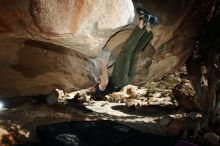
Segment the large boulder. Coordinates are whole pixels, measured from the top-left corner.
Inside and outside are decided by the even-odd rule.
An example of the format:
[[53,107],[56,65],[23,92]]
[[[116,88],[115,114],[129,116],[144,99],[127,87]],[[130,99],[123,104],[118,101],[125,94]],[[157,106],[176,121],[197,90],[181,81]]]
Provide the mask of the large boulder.
[[[202,1],[196,0],[190,0],[192,1],[184,0],[179,1],[173,0],[164,1],[162,0],[133,0],[144,5],[148,10],[151,14],[157,16],[159,19],[159,23],[153,29],[153,38],[151,42],[144,51],[140,57],[138,65],[137,75],[133,83],[140,85],[145,83],[151,80],[157,79],[165,74],[173,71],[184,65],[186,61],[195,49],[196,43],[203,30],[204,25],[209,18],[212,12],[213,0],[206,0]],[[111,50],[116,59],[120,48],[131,33],[133,29],[127,28],[123,31],[117,32],[108,42],[105,49]]]
[[[0,0],[0,62],[1,66],[0,77],[0,98],[4,97],[21,96],[28,96],[44,94],[49,94],[54,88],[58,88],[68,91],[75,90],[88,87],[93,84],[99,75],[99,60],[95,59],[103,48],[110,51],[116,59],[121,47],[132,31],[132,27],[121,29],[124,26],[132,22],[137,23],[137,19],[133,21],[134,13],[134,8],[131,0],[114,0],[110,1],[106,0],[61,0],[55,0],[51,1],[45,0],[21,0],[17,1],[11,0]],[[150,44],[145,50],[140,58],[137,73],[134,84],[142,84],[150,80],[155,79],[166,73],[170,72],[183,65],[192,52],[195,44],[195,39],[199,34],[204,22],[208,15],[211,9],[213,0],[205,0],[201,1],[197,0],[184,0],[180,1],[170,0],[165,1],[159,0],[146,0],[142,1],[152,14],[156,15],[159,19],[159,24],[153,28],[154,37]],[[111,74],[111,68],[108,73]]]
[[60,88],[67,91],[76,90],[81,88],[90,86],[95,81],[92,75],[92,71],[95,70],[91,58],[97,56],[111,35],[114,29],[119,28],[132,22],[134,15],[134,8],[131,0],[92,0],[55,0],[51,1],[45,0],[21,0],[17,1],[11,0],[0,0],[0,50],[1,48],[0,59],[1,68],[0,75],[0,98],[16,96],[22,96],[46,94],[50,93],[55,88]]

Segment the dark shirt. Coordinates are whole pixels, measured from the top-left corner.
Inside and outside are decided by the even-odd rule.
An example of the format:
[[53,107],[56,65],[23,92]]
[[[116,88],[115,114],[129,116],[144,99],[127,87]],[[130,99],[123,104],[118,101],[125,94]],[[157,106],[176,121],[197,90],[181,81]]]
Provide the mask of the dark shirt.
[[107,85],[105,90],[103,91],[99,89],[99,84],[97,84],[95,88],[96,89],[96,93],[99,94],[97,95],[103,97],[114,92],[118,92],[121,88],[120,87],[116,87],[113,83],[109,82],[108,85]]

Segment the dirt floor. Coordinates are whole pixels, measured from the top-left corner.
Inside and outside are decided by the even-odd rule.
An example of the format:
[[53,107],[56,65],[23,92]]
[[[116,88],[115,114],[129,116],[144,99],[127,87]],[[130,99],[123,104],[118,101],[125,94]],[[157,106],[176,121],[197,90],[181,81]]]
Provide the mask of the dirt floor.
[[[40,141],[36,133],[36,126],[67,121],[85,121],[101,119],[107,119],[119,122],[144,132],[156,133],[157,134],[180,137],[184,133],[184,129],[189,129],[195,126],[197,120],[201,119],[201,114],[197,112],[185,112],[187,108],[192,106],[190,102],[186,102],[175,98],[173,92],[174,87],[181,83],[188,86],[189,83],[186,78],[186,74],[184,69],[174,74],[164,76],[161,80],[149,83],[140,88],[135,86],[129,85],[119,92],[109,95],[102,99],[97,99],[95,96],[88,93],[89,89],[86,89],[71,93],[64,93],[58,89],[59,96],[57,104],[53,104],[52,100],[48,96],[30,97],[20,97],[1,100],[5,107],[0,109],[0,146],[7,146],[16,143],[36,142]],[[193,95],[193,90],[186,88],[185,92],[191,92],[190,95]]]
[[144,131],[149,131],[163,134],[165,132],[160,124],[160,119],[167,116],[172,114],[172,110],[167,106],[168,110],[160,109],[157,106],[153,107],[140,108],[139,110],[129,111],[125,108],[125,103],[112,103],[108,101],[92,101],[81,104],[76,104],[72,103],[66,104],[58,104],[50,106],[42,102],[34,103],[36,102],[24,102],[21,104],[14,107],[7,108],[0,111],[0,136],[1,140],[4,145],[12,144],[16,142],[20,143],[33,142],[37,142],[39,141],[38,137],[36,133],[36,127],[39,125],[44,125],[48,124],[61,122],[66,121],[78,120],[78,121],[102,119],[108,119],[116,121],[130,126],[136,129]]

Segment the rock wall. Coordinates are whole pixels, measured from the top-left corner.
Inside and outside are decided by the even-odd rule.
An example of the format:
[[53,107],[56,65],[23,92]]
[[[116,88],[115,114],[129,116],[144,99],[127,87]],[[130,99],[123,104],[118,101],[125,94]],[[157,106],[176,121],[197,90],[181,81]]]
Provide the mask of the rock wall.
[[[159,23],[152,29],[153,33],[153,38],[151,42],[144,51],[141,56],[138,64],[138,68],[137,75],[135,79],[134,84],[143,84],[151,80],[157,79],[165,74],[173,71],[178,68],[182,66],[192,53],[195,49],[196,43],[203,30],[204,25],[210,14],[211,9],[213,5],[213,1],[205,0],[201,1],[197,0],[187,1],[189,0],[183,0],[179,1],[171,0],[166,1],[160,0],[134,0],[135,3],[140,3],[136,5],[142,4],[153,15],[157,16],[159,19]],[[133,31],[128,28],[123,31],[119,32],[113,37],[109,41],[105,49],[111,50],[116,58],[120,48],[131,33]]]
[[[128,29],[117,32],[120,28],[132,22],[137,24],[137,20],[133,21],[134,15],[134,10],[132,0],[114,0],[110,1],[106,0],[55,0],[51,1],[45,0],[21,0],[17,1],[11,0],[0,0],[0,62],[1,66],[0,77],[0,98],[18,96],[30,96],[50,93],[55,88],[59,88],[66,91],[70,91],[88,87],[93,84],[98,76],[99,69],[95,57],[98,55],[102,48],[110,50],[115,58],[120,50],[120,47],[132,31],[132,29]],[[150,80],[155,79],[168,72],[172,71],[182,65],[191,53],[195,42],[195,37],[198,36],[212,4],[212,0],[190,0],[192,1],[185,0],[179,1],[169,0],[165,2],[161,0],[148,0],[142,1],[152,14],[156,15],[159,19],[159,24],[153,30],[154,37],[151,43],[142,54],[138,68],[135,84],[141,84]],[[152,63],[150,58],[153,58]],[[111,68],[109,72],[111,75]]]
[[0,98],[16,96],[24,96],[46,94],[50,93],[55,88],[60,88],[69,91],[87,87],[93,84],[94,80],[91,72],[88,72],[88,67],[94,67],[90,59],[98,54],[109,38],[113,30],[128,24],[132,22],[134,15],[134,8],[131,0],[92,0],[55,0],[51,1],[45,0],[21,0],[17,1],[11,0],[1,0],[0,3],[0,62],[1,66],[0,75]]

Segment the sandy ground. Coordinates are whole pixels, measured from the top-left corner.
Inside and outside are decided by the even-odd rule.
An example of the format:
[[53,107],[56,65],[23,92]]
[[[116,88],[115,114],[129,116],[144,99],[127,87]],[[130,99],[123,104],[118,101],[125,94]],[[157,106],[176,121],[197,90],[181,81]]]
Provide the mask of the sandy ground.
[[[157,106],[153,107],[142,107],[137,110],[133,111],[128,111],[125,107],[125,103],[111,103],[107,101],[92,101],[81,104],[70,103],[66,104],[61,103],[51,106],[46,104],[42,102],[37,102],[34,100],[26,100],[21,98],[20,100],[28,102],[21,102],[19,105],[9,106],[6,108],[0,110],[0,140],[2,140],[5,145],[17,142],[21,143],[26,142],[37,142],[39,141],[38,137],[36,133],[36,128],[38,125],[42,125],[61,122],[65,121],[78,120],[83,120],[108,119],[116,121],[130,126],[134,128],[142,131],[146,131],[156,133],[164,133],[163,129],[158,121],[161,117],[169,115],[172,113],[172,109],[168,105],[167,108],[159,109]],[[18,103],[19,100],[17,98],[16,101]]]
[[[87,94],[87,90],[81,90],[76,92],[65,94],[59,91],[58,103],[52,105],[48,105],[53,103],[53,99],[45,100],[45,97],[19,97],[8,99],[0,100],[0,102],[4,103],[5,108],[0,108],[0,146],[7,146],[16,143],[39,142],[40,140],[37,135],[36,130],[36,126],[69,121],[87,121],[100,119],[111,120],[127,125],[143,132],[148,132],[163,135],[175,136],[184,131],[185,128],[190,125],[194,126],[195,121],[189,122],[191,120],[185,120],[190,117],[196,118],[197,113],[189,113],[189,115],[179,109],[178,103],[174,99],[172,93],[172,88],[182,81],[176,76],[164,77],[163,81],[153,82],[141,88],[138,88],[134,86],[127,86],[120,92],[111,94],[104,99],[100,101],[95,100],[92,96]],[[50,94],[51,97],[57,94]]]

